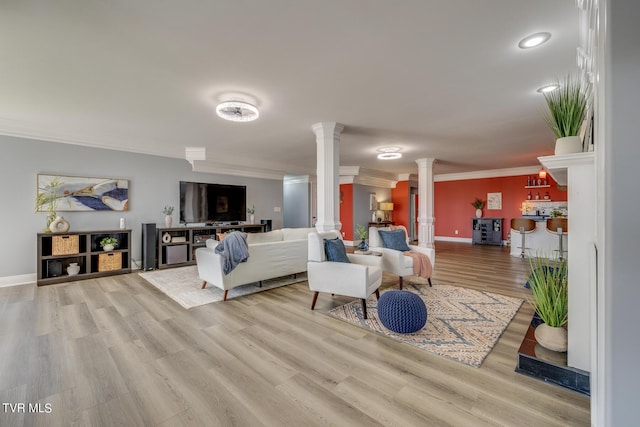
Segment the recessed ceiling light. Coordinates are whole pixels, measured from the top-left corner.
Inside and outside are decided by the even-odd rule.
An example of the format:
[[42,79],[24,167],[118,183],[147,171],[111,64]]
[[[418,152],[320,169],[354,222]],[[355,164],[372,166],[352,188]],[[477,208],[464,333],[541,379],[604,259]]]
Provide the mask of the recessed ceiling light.
[[402,154],[398,152],[384,152],[386,153],[381,153],[377,155],[377,158],[383,160],[388,160],[397,159],[402,157]]
[[526,49],[538,46],[544,43],[550,39],[551,34],[547,32],[539,32],[541,33],[536,33],[528,36],[522,39],[517,45],[522,49]]
[[256,120],[259,116],[259,112],[256,106],[249,103],[241,101],[226,101],[217,105],[216,110],[217,115],[223,119],[238,122],[246,122]]
[[537,88],[537,92],[542,93],[546,93],[551,92],[558,89],[560,86],[557,84],[551,84],[539,88],[538,90]]

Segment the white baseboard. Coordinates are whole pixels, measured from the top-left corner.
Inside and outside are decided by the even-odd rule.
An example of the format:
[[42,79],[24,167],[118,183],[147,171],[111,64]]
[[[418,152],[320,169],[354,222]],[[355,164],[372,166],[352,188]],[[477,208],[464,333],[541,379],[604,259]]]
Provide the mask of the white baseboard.
[[36,274],[32,272],[31,274],[27,274],[11,276],[0,277],[0,287],[5,287],[21,285],[35,283],[36,281]]
[[446,236],[434,236],[434,240],[437,241],[447,241],[454,242],[467,243],[471,244],[473,239],[469,238],[454,237]]

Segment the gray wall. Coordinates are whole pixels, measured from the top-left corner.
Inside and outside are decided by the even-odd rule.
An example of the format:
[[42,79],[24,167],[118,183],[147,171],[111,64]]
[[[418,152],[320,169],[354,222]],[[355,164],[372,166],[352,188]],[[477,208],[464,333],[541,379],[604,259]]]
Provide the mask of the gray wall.
[[0,246],[0,284],[5,277],[36,274],[36,234],[46,226],[46,213],[34,213],[34,202],[36,194],[36,178],[38,173],[59,175],[118,178],[128,179],[130,193],[129,212],[59,212],[71,223],[71,231],[106,229],[118,229],[120,217],[124,217],[128,228],[132,229],[132,256],[134,260],[140,260],[141,223],[164,223],[162,208],[166,205],[174,205],[174,226],[179,222],[179,180],[242,185],[247,185],[247,205],[256,207],[255,219],[273,219],[273,229],[281,228],[283,223],[282,212],[274,212],[274,208],[283,206],[282,181],[200,173],[193,172],[190,165],[186,160],[100,149],[64,144],[9,137],[0,135],[0,176],[3,187],[0,209],[0,224],[4,244]]
[[[377,202],[382,202],[391,201],[391,190],[388,188],[377,187],[358,184],[353,184],[353,218],[354,222],[353,227],[354,231],[357,224],[361,224],[368,228],[368,224],[372,219],[371,211],[369,209],[369,199],[370,193],[375,193]],[[378,211],[377,216],[384,218],[384,215],[382,211]],[[354,235],[354,240],[357,240],[357,236]]]
[[640,341],[637,324],[637,313],[640,302],[640,280],[637,265],[640,242],[637,221],[640,204],[638,193],[640,146],[638,132],[638,119],[640,111],[640,28],[637,21],[640,16],[640,1],[608,0],[606,13],[608,22],[600,24],[606,29],[605,84],[605,140],[595,149],[604,151],[596,154],[604,157],[604,246],[605,250],[604,281],[601,285],[604,289],[605,323],[606,334],[604,343],[600,342],[605,351],[604,372],[598,372],[598,378],[605,382],[605,395],[598,398],[605,400],[606,414],[604,426],[626,426],[637,425],[640,418],[640,406],[637,401],[640,372],[637,359],[640,352]]
[[289,228],[306,228],[311,227],[310,221],[311,217],[311,184],[308,182],[288,182],[285,180],[283,187],[283,226]]

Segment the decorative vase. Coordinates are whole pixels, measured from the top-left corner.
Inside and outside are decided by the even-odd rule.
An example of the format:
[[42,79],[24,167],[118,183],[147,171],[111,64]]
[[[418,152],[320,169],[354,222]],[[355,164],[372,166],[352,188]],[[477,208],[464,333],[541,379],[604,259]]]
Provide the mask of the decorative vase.
[[172,216],[170,215],[166,215],[165,218],[165,224],[167,228],[173,227],[172,226]]
[[70,226],[69,222],[65,220],[62,216],[57,216],[54,221],[53,220],[49,226],[50,231],[53,233],[63,233],[69,231],[70,227]]
[[67,268],[67,272],[69,276],[76,275],[79,273],[80,269],[78,263],[70,263],[68,267]]
[[106,251],[110,251],[114,250],[115,246],[112,244],[107,244],[103,246],[103,250]]
[[482,209],[476,209],[476,210],[475,214],[477,218],[481,218],[482,216]]
[[250,217],[250,224],[255,224],[254,219],[254,214],[251,214]]
[[582,139],[578,136],[570,136],[557,139],[555,145],[555,155],[560,155],[578,153],[582,152]]
[[568,338],[567,330],[563,327],[552,327],[542,322],[534,331],[534,335],[537,342],[542,346],[550,350],[561,352],[567,352]]
[[369,246],[366,240],[363,239],[358,245],[358,250],[363,251],[367,251],[369,248]]

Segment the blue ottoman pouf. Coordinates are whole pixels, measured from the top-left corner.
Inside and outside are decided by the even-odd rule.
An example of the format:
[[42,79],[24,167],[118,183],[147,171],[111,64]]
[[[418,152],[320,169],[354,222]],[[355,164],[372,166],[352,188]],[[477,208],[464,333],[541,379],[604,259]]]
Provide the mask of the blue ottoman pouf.
[[422,299],[417,295],[407,291],[397,290],[385,292],[381,295],[377,305],[378,316],[382,324],[390,330],[399,333],[412,333],[421,329],[425,326],[427,318],[427,309]]

